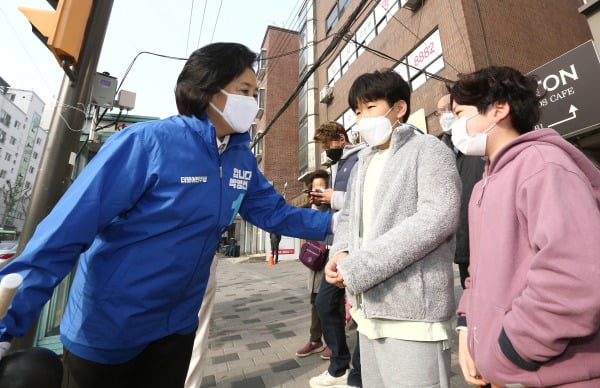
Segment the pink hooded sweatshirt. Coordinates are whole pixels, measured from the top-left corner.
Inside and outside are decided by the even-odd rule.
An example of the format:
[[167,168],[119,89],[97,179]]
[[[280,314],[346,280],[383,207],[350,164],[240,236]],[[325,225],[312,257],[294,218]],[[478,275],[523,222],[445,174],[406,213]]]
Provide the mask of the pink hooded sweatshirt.
[[575,387],[600,387],[600,171],[578,150],[552,129],[544,129],[523,134],[504,147],[486,167],[482,180],[474,187],[469,206],[470,244],[470,276],[458,308],[459,326],[466,318],[470,354],[483,378],[497,385],[536,387],[562,386]]

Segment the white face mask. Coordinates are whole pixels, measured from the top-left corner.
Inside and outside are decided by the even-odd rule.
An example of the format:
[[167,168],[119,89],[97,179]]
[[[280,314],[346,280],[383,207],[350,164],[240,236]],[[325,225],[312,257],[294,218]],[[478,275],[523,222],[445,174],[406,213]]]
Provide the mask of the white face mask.
[[357,125],[357,130],[360,134],[370,146],[378,146],[383,144],[390,138],[393,128],[392,124],[386,116],[392,109],[391,107],[384,115],[375,117],[366,118],[362,118]]
[[485,156],[486,146],[488,133],[497,125],[494,123],[488,128],[484,132],[471,135],[468,134],[466,126],[468,120],[480,114],[477,112],[470,116],[461,118],[455,121],[451,126],[452,135],[451,140],[456,148],[465,155],[476,156]]
[[453,131],[451,127],[456,118],[453,112],[449,111],[445,111],[441,114],[439,122],[444,133],[449,134]]
[[248,131],[258,111],[258,104],[255,98],[252,97],[229,93],[224,90],[219,91],[227,96],[227,100],[223,111],[220,111],[211,101],[210,104],[215,110],[229,125],[236,133],[243,133]]

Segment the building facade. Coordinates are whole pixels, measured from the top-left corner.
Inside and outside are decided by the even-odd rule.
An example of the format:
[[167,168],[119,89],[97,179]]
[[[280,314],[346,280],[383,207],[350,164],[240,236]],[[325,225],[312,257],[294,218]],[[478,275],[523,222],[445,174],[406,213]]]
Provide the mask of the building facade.
[[[299,73],[298,49],[300,48],[300,37],[298,32],[268,25],[261,47],[257,70],[259,111],[251,130],[252,139],[258,139],[259,134],[268,131],[266,135],[257,141],[253,149],[260,169],[268,180],[272,183],[276,191],[285,196],[286,200],[291,203],[303,197],[304,185],[298,181],[298,165],[302,163],[299,159],[299,111],[304,109],[296,98],[283,112],[282,109],[298,85]],[[265,245],[268,241],[268,235],[262,230],[238,217],[235,222],[234,233],[240,247],[240,254],[247,254],[265,253]]]
[[47,130],[41,127],[40,123],[45,104],[33,91],[11,88],[6,83],[0,90],[0,228],[18,231],[22,230],[32,188],[36,178],[41,157],[47,139]]
[[[348,106],[347,95],[351,84],[360,74],[386,68],[395,69],[412,87],[411,120],[428,133],[439,135],[441,131],[435,112],[437,100],[446,92],[444,79],[455,80],[458,73],[466,73],[490,65],[506,65],[528,72],[586,41],[592,37],[585,19],[578,11],[581,0],[510,0],[500,1],[462,0],[377,0],[373,1],[353,0],[307,0],[314,11],[314,53],[315,59],[328,54],[315,74],[316,86],[311,97],[320,102],[317,109],[318,123],[334,119],[351,131],[355,123],[355,116]],[[340,36],[341,40],[332,53],[326,53],[328,44]],[[307,157],[319,160],[319,149]],[[304,16],[308,27],[310,17]]]

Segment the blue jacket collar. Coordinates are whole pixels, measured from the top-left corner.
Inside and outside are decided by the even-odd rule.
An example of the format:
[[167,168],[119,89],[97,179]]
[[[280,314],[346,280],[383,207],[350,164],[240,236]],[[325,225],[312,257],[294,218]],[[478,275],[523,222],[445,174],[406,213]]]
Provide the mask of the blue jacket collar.
[[[216,141],[215,128],[205,111],[202,111],[199,118],[192,116],[179,115],[178,117],[193,130],[199,133],[207,143],[216,146]],[[251,140],[249,133],[247,132],[240,134],[231,134],[228,147],[235,145],[244,144],[248,145]]]

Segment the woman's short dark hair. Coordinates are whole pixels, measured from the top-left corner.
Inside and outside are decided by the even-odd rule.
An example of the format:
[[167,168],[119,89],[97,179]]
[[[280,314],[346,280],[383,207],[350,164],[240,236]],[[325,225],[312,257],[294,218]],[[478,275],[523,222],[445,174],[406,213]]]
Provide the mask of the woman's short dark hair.
[[535,124],[539,122],[540,116],[539,102],[541,97],[537,95],[537,79],[533,76],[527,76],[510,67],[502,66],[492,66],[467,74],[460,74],[457,81],[447,86],[451,96],[451,100],[461,105],[468,105],[477,106],[478,112],[483,113],[494,103],[508,103],[510,110],[510,119],[513,127],[522,134],[533,130]]
[[200,117],[200,112],[206,108],[213,95],[218,92],[248,68],[252,69],[257,57],[255,53],[242,44],[234,43],[213,43],[196,50],[190,56],[186,62],[178,78],[175,93],[178,112],[183,115]]
[[404,123],[410,114],[410,86],[398,73],[391,69],[382,69],[384,70],[367,73],[361,75],[353,82],[348,95],[348,103],[352,110],[356,111],[359,103],[385,99],[390,107],[400,100],[406,101],[407,106],[407,110],[402,120]]

